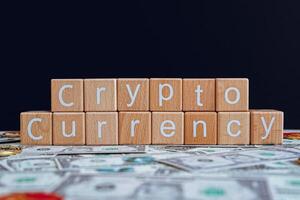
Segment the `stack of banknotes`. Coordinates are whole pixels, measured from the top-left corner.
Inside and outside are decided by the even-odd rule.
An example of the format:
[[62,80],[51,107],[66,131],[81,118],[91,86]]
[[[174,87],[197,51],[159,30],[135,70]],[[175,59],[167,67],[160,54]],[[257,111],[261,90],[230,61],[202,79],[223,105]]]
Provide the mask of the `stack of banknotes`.
[[284,145],[256,145],[242,146],[234,145],[230,146],[178,145],[114,146],[20,146],[15,136],[14,141],[5,142],[4,135],[0,141],[3,151],[7,153],[8,149],[21,148],[22,150],[12,155],[3,153],[0,159],[0,197],[17,193],[40,192],[59,195],[64,199],[86,200],[93,199],[173,199],[184,199],[191,200],[195,199],[208,200],[224,199],[233,200],[257,200],[261,199],[265,200],[272,199],[280,200],[291,199],[300,200],[300,140],[294,139],[284,139]]

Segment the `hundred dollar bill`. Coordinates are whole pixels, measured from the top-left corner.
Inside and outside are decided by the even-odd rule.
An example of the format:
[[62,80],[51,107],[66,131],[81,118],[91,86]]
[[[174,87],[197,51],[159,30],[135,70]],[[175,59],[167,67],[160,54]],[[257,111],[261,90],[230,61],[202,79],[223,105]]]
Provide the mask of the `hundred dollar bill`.
[[272,195],[273,193],[274,200],[299,200],[300,194],[300,177],[299,175],[295,176],[296,175],[288,176],[284,175],[286,176],[269,176],[267,179],[271,189]]
[[262,163],[254,165],[238,167],[234,168],[220,170],[219,172],[223,174],[226,173],[227,175],[234,176],[259,176],[280,175],[300,175],[300,165],[299,165],[294,161],[289,161],[283,160],[285,161],[279,161]]
[[136,145],[128,146],[118,145],[120,146],[24,146],[21,154],[19,155],[26,155],[24,156],[31,155],[61,155],[80,154],[118,154],[139,153],[144,153],[145,151],[145,146],[140,145]]
[[43,156],[39,156],[41,157],[33,157],[19,158],[21,157],[15,158],[7,159],[0,161],[0,164],[11,171],[22,172],[33,172],[52,171],[56,171],[60,170],[59,165],[55,157]]
[[66,174],[62,172],[53,172],[55,173],[47,172],[43,172],[33,173],[35,172],[19,173],[15,172],[13,173],[0,173],[0,195],[2,195],[14,192],[48,192],[54,189],[66,176]]
[[[221,153],[233,151],[239,151],[250,148],[249,146],[242,146],[232,145],[228,146],[220,145],[150,145],[146,147],[146,152],[149,153],[185,153],[203,155],[208,154]],[[255,146],[251,146],[252,149]]]
[[227,178],[189,177],[180,177],[176,178],[159,176],[159,177],[118,176],[104,176],[84,174],[76,175],[74,174],[69,176],[52,191],[64,196],[67,199],[149,199],[186,199],[190,200],[195,199],[199,199],[204,200],[208,199],[237,200],[243,199],[244,200],[267,200],[272,198],[266,179],[256,178],[248,179],[242,178]]
[[56,158],[61,169],[65,171],[78,171],[86,173],[91,173],[114,174],[129,174],[127,173],[136,174],[161,175],[187,174],[173,167],[167,166],[156,162],[154,158],[150,156],[108,156],[86,157],[63,157],[61,156]]
[[246,151],[236,152],[227,152],[222,154],[212,155],[200,155],[185,157],[176,157],[164,159],[160,159],[159,162],[173,166],[192,172],[206,171],[210,171],[223,170],[229,168],[234,168],[246,166],[256,165],[262,163],[273,161],[282,160],[289,160],[294,159],[299,157],[299,153],[292,151],[287,150],[278,148],[266,148],[262,149],[254,149]]

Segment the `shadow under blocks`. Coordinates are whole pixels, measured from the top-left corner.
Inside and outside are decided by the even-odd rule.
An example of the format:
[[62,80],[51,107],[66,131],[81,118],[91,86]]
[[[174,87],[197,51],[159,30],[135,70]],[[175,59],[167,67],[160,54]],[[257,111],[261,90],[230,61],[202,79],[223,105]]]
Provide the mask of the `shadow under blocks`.
[[178,78],[169,78],[111,79],[51,79],[51,111],[39,111],[21,112],[20,117],[21,143],[25,145],[91,145],[168,144],[282,144],[283,120],[283,112],[270,109],[249,109],[249,82],[247,78],[186,79]]

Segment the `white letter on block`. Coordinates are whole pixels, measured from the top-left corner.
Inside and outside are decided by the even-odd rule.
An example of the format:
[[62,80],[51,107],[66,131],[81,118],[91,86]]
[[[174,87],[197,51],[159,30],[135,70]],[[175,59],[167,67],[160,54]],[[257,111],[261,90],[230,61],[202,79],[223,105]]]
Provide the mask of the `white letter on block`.
[[135,126],[140,123],[140,120],[132,120],[131,123],[131,127],[130,132],[131,130],[130,135],[132,137],[134,137],[135,133]]
[[195,91],[196,95],[196,98],[197,106],[201,106],[200,107],[204,105],[201,103],[201,99],[200,96],[203,91],[204,90],[202,90],[200,85],[197,85],[197,87]]
[[105,121],[98,121],[98,138],[100,138],[101,140],[102,136],[102,126],[106,125],[108,123]]
[[132,107],[133,103],[134,104],[136,97],[141,85],[139,83],[137,86],[134,92],[134,93],[133,95],[129,84],[126,84],[126,87],[130,97],[131,101],[129,104],[127,104],[128,107]]
[[97,88],[96,97],[96,104],[100,104],[101,100],[100,95],[101,97],[101,92],[107,91],[106,90],[106,88],[104,87],[100,87],[102,88]]
[[238,120],[232,120],[228,122],[227,127],[227,134],[233,137],[236,137],[240,135],[241,131],[239,129],[236,133],[232,133],[231,130],[231,125],[235,123],[236,124],[239,126],[240,126],[240,121]]
[[74,121],[72,121],[72,129],[71,133],[67,134],[65,128],[66,130],[65,125],[65,121],[62,121],[62,133],[64,137],[75,137],[76,135],[76,122]]
[[[228,104],[235,104],[239,102],[240,98],[240,92],[237,88],[233,87],[230,87],[226,89],[225,92],[225,96],[224,94],[225,100]],[[229,99],[229,98],[228,96],[230,91],[232,91],[236,93],[236,96],[234,100],[233,101]]]
[[194,138],[197,137],[197,128],[198,124],[202,124],[203,128],[203,136],[206,137],[207,135],[207,131],[206,122],[201,120],[199,121],[193,121],[193,136]]
[[261,120],[265,131],[265,135],[263,136],[262,137],[263,141],[264,140],[268,137],[270,132],[275,120],[275,117],[273,116],[269,125],[269,126],[268,128],[264,117],[261,117]]
[[[162,122],[160,126],[160,132],[162,136],[163,134],[163,136],[168,138],[174,136],[175,134],[176,126],[174,122],[170,120],[166,120]],[[174,130],[169,133],[169,134],[164,131],[167,130]],[[171,126],[166,126],[169,124]]]
[[72,89],[73,87],[73,85],[64,85],[60,88],[59,93],[59,100],[60,104],[66,107],[70,107],[74,105],[74,104],[73,102],[67,103],[63,100],[63,94],[64,90],[70,88],[68,89]]
[[30,120],[27,127],[27,133],[29,137],[33,140],[40,140],[43,138],[40,134],[40,136],[34,136],[32,133],[32,124],[35,122],[42,122],[42,119],[40,118],[34,118]]
[[[159,106],[162,106],[163,105],[163,101],[165,101],[170,100],[173,96],[173,87],[169,84],[159,84]],[[163,96],[162,92],[165,86],[166,87],[169,89],[169,96],[165,97]]]

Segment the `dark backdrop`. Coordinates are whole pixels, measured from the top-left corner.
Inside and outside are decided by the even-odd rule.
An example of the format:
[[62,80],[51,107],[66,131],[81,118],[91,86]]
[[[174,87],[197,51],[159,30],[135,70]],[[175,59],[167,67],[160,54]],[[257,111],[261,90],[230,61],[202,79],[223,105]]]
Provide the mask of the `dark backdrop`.
[[101,77],[248,77],[250,81],[250,104],[252,108],[275,108],[285,111],[285,128],[300,128],[298,121],[300,120],[299,105],[300,94],[298,89],[300,76],[298,71],[300,50],[300,22],[299,1],[231,1],[215,1],[211,0],[203,1],[174,0],[168,1],[146,1],[123,0],[98,3],[74,3],[73,1],[53,4],[45,1],[16,3],[12,1],[8,4],[1,3],[0,8],[1,22],[0,26],[1,36],[0,82],[1,96],[0,110],[1,114],[1,129],[19,129],[19,112],[29,110],[40,110],[50,109],[50,78],[72,78],[80,77],[84,78]]

